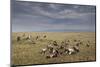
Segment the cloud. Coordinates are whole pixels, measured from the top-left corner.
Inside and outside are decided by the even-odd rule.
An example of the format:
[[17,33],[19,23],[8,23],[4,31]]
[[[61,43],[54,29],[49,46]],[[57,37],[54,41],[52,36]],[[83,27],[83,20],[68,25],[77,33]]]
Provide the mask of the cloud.
[[39,13],[43,16],[49,17],[55,19],[80,19],[84,18],[89,15],[94,15],[95,17],[95,13],[79,13],[75,11],[66,9],[64,10],[56,13],[52,13],[47,11],[39,10]]
[[95,6],[87,6],[77,5],[73,5],[69,4],[71,5],[55,4],[42,3],[34,2],[20,2],[18,1],[13,4],[12,5],[12,27],[13,31],[55,31],[53,30],[58,31],[69,31],[80,30],[87,31],[91,30],[94,31],[95,27]]
[[[61,4],[49,4],[37,3],[23,2],[16,2],[15,7],[16,5],[15,9],[17,9],[15,11],[19,11],[20,14],[25,12],[25,14],[38,15],[44,16],[52,18],[64,19],[65,18],[78,18],[88,13],[89,12],[83,13],[87,10],[84,8],[85,7],[74,5],[76,6],[72,6],[73,8],[80,8],[78,9],[78,10],[82,11],[80,12],[76,10],[70,9],[72,8],[67,8],[67,5],[65,8],[65,5],[61,6]],[[92,11],[91,8],[87,7],[88,8]],[[64,8],[61,10],[59,9]],[[81,8],[78,7],[83,7]],[[82,12],[83,10],[84,12]],[[17,13],[19,12],[15,12]]]

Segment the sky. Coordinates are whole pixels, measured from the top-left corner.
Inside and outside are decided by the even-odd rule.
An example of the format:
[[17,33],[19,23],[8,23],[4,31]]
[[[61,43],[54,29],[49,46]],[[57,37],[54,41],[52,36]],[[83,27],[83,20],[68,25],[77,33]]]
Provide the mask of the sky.
[[11,9],[11,18],[12,28],[12,32],[94,32],[95,30],[95,25],[96,21],[95,17],[96,13],[95,6],[91,5],[93,6],[87,5],[81,5],[69,4],[65,4],[49,3],[33,2],[25,2],[12,0]]

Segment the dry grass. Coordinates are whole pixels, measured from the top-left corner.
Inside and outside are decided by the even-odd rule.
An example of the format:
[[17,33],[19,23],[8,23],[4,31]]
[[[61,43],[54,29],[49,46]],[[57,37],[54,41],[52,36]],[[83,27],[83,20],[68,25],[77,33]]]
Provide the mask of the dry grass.
[[[19,32],[17,33],[12,33],[12,57],[11,55],[12,60],[12,64],[16,65],[20,65],[35,64],[39,64],[54,63],[68,62],[83,61],[93,61],[97,60],[95,58],[95,52],[96,54],[95,48],[96,50],[95,43],[95,33],[93,32],[78,32],[74,33],[70,32],[62,32],[60,33],[56,32]],[[47,44],[49,40],[58,40],[56,41],[60,42],[64,40],[70,40],[70,45],[74,45],[74,41],[72,40],[76,40],[74,39],[79,40],[83,42],[82,46],[81,44],[79,48],[80,50],[80,52],[76,54],[72,55],[67,55],[61,56],[54,58],[47,59],[46,60],[45,55],[42,55],[39,53],[42,47],[43,49]],[[22,40],[19,42],[16,41],[16,37],[18,36],[22,36],[23,34],[24,33],[27,35],[30,33],[34,39],[37,35],[44,36],[42,35],[47,35],[47,38],[42,41],[36,41],[36,44],[31,44],[30,42],[23,40]],[[86,45],[88,42],[89,40],[90,42],[90,47],[86,47]]]

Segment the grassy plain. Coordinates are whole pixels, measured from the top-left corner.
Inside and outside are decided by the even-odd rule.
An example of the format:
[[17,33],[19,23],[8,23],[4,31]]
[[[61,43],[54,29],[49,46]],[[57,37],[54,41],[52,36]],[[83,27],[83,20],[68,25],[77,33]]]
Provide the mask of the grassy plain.
[[[17,32],[13,32],[12,35],[12,43],[11,47],[12,45],[11,49],[12,53],[11,58],[12,64],[16,65],[20,65],[35,64],[43,64],[54,63],[69,62],[85,61],[94,61],[96,60],[95,56],[96,52],[95,49],[96,51],[95,35],[95,32]],[[74,40],[79,40],[83,42],[83,44],[79,46],[80,52],[76,54],[72,55],[66,55],[53,58],[48,59],[44,57],[46,56],[44,55],[42,55],[39,53],[43,47],[44,49],[48,43],[49,40],[55,40],[59,43],[64,40],[70,40],[70,45],[74,45]],[[30,43],[30,41],[22,40],[18,42],[17,43],[16,37],[19,36],[23,36],[24,33],[25,33],[25,37],[26,36],[29,34],[31,34],[34,39],[37,35],[41,36],[42,41],[34,41],[37,43],[35,44]],[[88,42],[89,41],[90,41],[89,46],[90,44],[90,47],[86,47],[86,45]],[[47,39],[43,39],[42,37],[44,35],[48,36],[45,38]]]

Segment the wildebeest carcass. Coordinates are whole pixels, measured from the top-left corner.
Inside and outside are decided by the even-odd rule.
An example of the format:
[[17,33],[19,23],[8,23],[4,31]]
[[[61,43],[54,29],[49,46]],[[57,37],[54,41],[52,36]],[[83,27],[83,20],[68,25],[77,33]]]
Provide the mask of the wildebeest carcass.
[[43,38],[46,38],[48,36],[44,35]]
[[17,36],[17,41],[20,41],[21,39],[21,37],[19,36]]
[[79,52],[79,48],[76,46],[71,46],[73,47],[69,47],[65,49],[65,53],[71,55],[71,54],[75,54]]
[[56,46],[58,46],[57,41],[53,41],[53,45]]
[[38,40],[40,36],[36,36],[36,40]]
[[30,35],[29,35],[25,38],[25,40],[29,40],[33,37]]
[[53,49],[52,52],[51,52],[48,54],[47,54],[46,58],[53,58],[58,56],[59,54],[59,52],[57,50]]
[[85,45],[88,47],[90,47],[90,45],[88,44]]
[[50,54],[45,57],[47,58],[53,58],[58,56],[55,54]]
[[75,52],[79,52],[79,47],[75,46],[73,46],[73,48]]
[[43,48],[40,53],[43,54],[45,54],[47,50],[47,48]]
[[78,46],[79,48],[80,43],[78,42],[77,41],[76,46]]

